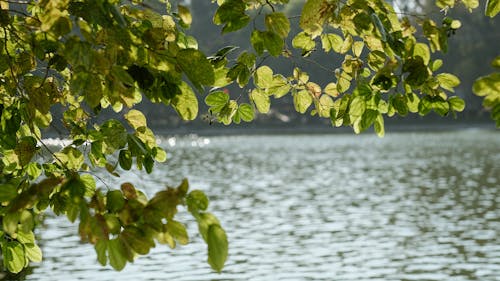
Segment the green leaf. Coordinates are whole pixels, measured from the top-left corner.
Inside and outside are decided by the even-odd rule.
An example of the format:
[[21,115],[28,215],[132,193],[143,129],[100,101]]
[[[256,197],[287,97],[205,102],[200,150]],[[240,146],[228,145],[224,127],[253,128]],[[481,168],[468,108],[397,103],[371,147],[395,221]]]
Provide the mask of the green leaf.
[[356,57],[360,57],[364,47],[364,43],[361,41],[357,41],[353,43],[352,48],[353,53]]
[[325,94],[326,94],[332,97],[336,97],[340,94],[339,93],[337,89],[337,85],[334,83],[332,82],[328,84],[324,89]]
[[500,73],[493,73],[489,75],[481,77],[474,82],[473,87],[473,91],[476,95],[481,96],[494,96],[498,98],[500,98]]
[[284,46],[284,42],[282,38],[277,34],[271,31],[266,31],[262,33],[262,35],[263,43],[265,47],[272,56],[279,56],[282,52]]
[[198,190],[192,190],[188,195],[186,199],[186,203],[190,212],[195,212],[199,210],[204,211],[207,209],[209,202],[207,197],[202,191]]
[[148,254],[151,248],[155,246],[153,238],[150,234],[137,227],[133,226],[127,226],[120,235],[121,240],[127,244],[132,250],[139,254],[144,255]]
[[240,29],[244,27],[248,24],[250,20],[249,16],[245,14],[246,6],[245,2],[240,0],[226,0],[223,4],[219,6],[214,16],[213,22],[218,25],[225,24],[221,32],[224,33],[235,31]]
[[113,76],[119,80],[123,83],[129,86],[133,86],[134,84],[134,80],[127,71],[123,68],[115,65],[115,66],[112,67],[112,72]]
[[409,85],[413,86],[417,86],[417,87],[421,85],[426,81],[429,76],[428,70],[425,64],[424,63],[423,58],[419,56],[417,56],[417,57],[409,59],[403,64],[403,72],[409,72],[409,74],[406,79],[406,81]]
[[221,108],[220,112],[218,117],[219,121],[226,125],[229,125],[232,121],[234,116],[237,112],[238,106],[235,100],[230,100],[225,106]]
[[258,55],[262,55],[264,51],[265,46],[264,43],[263,32],[262,32],[258,30],[254,30],[251,35],[250,41],[251,41],[252,46],[255,50]]
[[500,11],[500,0],[488,0],[486,3],[485,15],[490,17],[492,18],[496,16]]
[[329,14],[325,12],[321,12],[324,7],[327,3],[323,0],[308,0],[303,7],[301,15],[299,24],[302,29],[303,30],[314,37],[320,35],[323,29],[323,25],[328,15]]
[[455,3],[455,0],[436,0],[436,5],[440,8],[444,8],[453,7]]
[[366,103],[362,97],[360,96],[356,96],[351,102],[349,106],[349,115],[352,121],[358,118],[359,117],[361,117],[364,112],[366,108]]
[[343,40],[339,35],[331,33],[327,33],[329,34],[322,34],[321,37],[321,41],[323,49],[325,52],[329,52],[331,50],[336,51],[334,52],[340,53],[343,44]]
[[120,150],[119,155],[119,163],[121,168],[125,170],[130,170],[132,166],[132,155],[130,151],[128,150]]
[[199,232],[206,243],[208,239],[208,230],[211,225],[220,225],[219,221],[213,214],[209,213],[200,213],[199,215],[195,217],[198,223]]
[[147,127],[147,123],[146,118],[142,112],[138,110],[133,109],[124,115],[124,116],[128,123],[136,130],[141,127]]
[[205,102],[208,106],[215,107],[222,107],[228,102],[230,98],[228,94],[222,91],[216,91],[211,93],[205,98]]
[[322,95],[319,100],[317,108],[318,113],[320,117],[328,118],[330,115],[330,111],[333,107],[334,103],[332,98],[328,95]]
[[3,231],[11,235],[17,232],[18,225],[19,221],[19,213],[17,212],[13,212],[15,213],[9,213],[5,214],[2,221]]
[[430,58],[431,56],[429,48],[426,44],[421,43],[417,43],[416,45],[415,43],[413,54],[415,56],[419,56],[422,58],[425,65],[429,64]]
[[213,224],[208,229],[207,237],[208,251],[208,262],[215,271],[220,272],[223,268],[227,258],[228,252],[228,244],[227,237],[225,232],[219,225]]
[[368,129],[376,120],[377,118],[380,114],[378,111],[379,110],[368,109],[363,113],[361,121],[361,129],[364,130]]
[[460,84],[460,80],[455,75],[447,73],[441,73],[437,75],[436,78],[439,82],[441,87],[451,92],[454,92],[454,89],[452,89]]
[[93,195],[96,189],[96,185],[94,177],[90,174],[81,174],[79,178],[80,182],[82,183],[85,188],[85,192],[84,195],[89,197]]
[[18,273],[27,265],[26,263],[25,252],[23,246],[19,242],[15,241],[10,241],[5,244],[5,248],[2,249],[4,261],[4,263],[9,271],[13,273]]
[[478,7],[479,5],[479,1],[477,0],[462,0],[462,2],[469,10],[470,11],[472,12],[472,9],[474,9]]
[[296,111],[300,113],[305,113],[310,106],[312,104],[313,100],[310,94],[307,90],[303,90],[298,92],[293,95],[293,99],[295,108]]
[[448,113],[450,108],[450,104],[447,102],[441,99],[440,100],[436,100],[432,102],[432,106],[435,112],[442,116],[446,116]]
[[108,241],[107,246],[109,258],[110,265],[116,270],[120,271],[125,267],[127,260],[127,253],[125,247],[122,242],[119,238],[115,238]]
[[263,89],[270,87],[273,81],[273,72],[271,68],[267,66],[261,66],[255,71],[254,78],[255,85],[260,88]]
[[255,89],[250,93],[250,97],[256,106],[258,111],[262,113],[266,113],[269,111],[270,107],[270,100],[268,95],[264,92],[258,89]]
[[436,71],[443,65],[443,61],[440,59],[436,59],[438,60],[433,61],[430,66],[430,67],[432,71]]
[[33,262],[41,262],[43,257],[41,249],[35,244],[25,244],[24,247],[26,257]]
[[465,104],[464,100],[459,97],[455,96],[453,96],[448,99],[448,100],[451,110],[457,111],[458,112],[462,112],[465,108]]
[[185,82],[181,82],[179,86],[181,93],[177,95],[172,99],[171,103],[174,108],[179,115],[183,120],[193,120],[197,117],[198,111],[198,100],[195,94],[189,85]]
[[1,183],[0,186],[0,202],[7,202],[12,200],[13,199],[18,195],[18,191],[17,186],[11,183]]
[[178,14],[183,23],[188,26],[191,25],[192,21],[192,17],[190,12],[188,8],[182,5],[178,5]]
[[500,68],[500,56],[498,56],[492,61],[491,65],[496,68]]
[[97,259],[99,263],[103,266],[105,266],[107,263],[107,258],[106,251],[108,246],[107,245],[107,241],[105,240],[101,239],[99,240],[98,240],[94,247],[97,255]]
[[382,114],[379,114],[376,119],[375,122],[374,128],[376,133],[379,137],[383,137],[385,135],[384,120]]
[[308,35],[304,32],[300,32],[293,38],[292,42],[292,46],[295,48],[301,49],[303,50],[303,54],[314,50],[315,46],[315,43],[313,39]]
[[173,220],[169,220],[167,224],[167,232],[176,240],[182,245],[186,245],[189,241],[189,239],[185,226],[181,223]]
[[252,106],[249,104],[243,103],[239,105],[238,111],[242,120],[246,122],[251,122],[254,118],[254,110]]
[[105,153],[110,154],[117,150],[122,148],[126,145],[127,141],[127,132],[124,126],[117,120],[111,119],[102,124],[100,128],[100,132],[102,133],[104,142],[106,143],[106,149]]
[[394,108],[398,113],[399,115],[404,116],[408,115],[409,109],[407,103],[407,98],[401,94],[396,94],[398,95],[394,96],[391,103]]
[[420,100],[418,96],[414,93],[409,93],[407,94],[407,98],[408,102],[407,103],[409,111],[413,113],[417,113]]
[[350,35],[348,35],[343,42],[339,52],[342,54],[344,54],[348,52],[348,51],[352,49],[352,46],[354,42],[353,37]]
[[112,190],[107,193],[106,198],[106,206],[109,212],[115,213],[120,211],[121,210],[122,210],[125,205],[125,198],[123,197],[123,193],[119,190]]
[[180,67],[186,74],[191,81],[196,84],[207,85],[211,85],[215,82],[215,77],[214,70],[210,62],[203,53],[195,49],[182,49],[177,54],[177,62]]
[[167,153],[162,148],[158,147],[154,147],[152,151],[152,154],[155,160],[161,163],[161,162],[165,162],[167,159]]
[[273,75],[273,80],[267,91],[269,94],[274,95],[275,98],[280,98],[287,94],[290,91],[291,87],[286,78],[281,75]]
[[266,15],[265,19],[265,23],[268,30],[273,32],[278,35],[282,38],[286,38],[287,37],[289,32],[290,32],[290,23],[286,15],[280,12],[274,12]]

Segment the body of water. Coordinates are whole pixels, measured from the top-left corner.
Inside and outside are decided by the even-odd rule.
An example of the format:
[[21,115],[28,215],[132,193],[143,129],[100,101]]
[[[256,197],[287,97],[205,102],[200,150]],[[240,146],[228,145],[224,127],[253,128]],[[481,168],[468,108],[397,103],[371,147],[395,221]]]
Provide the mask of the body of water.
[[[151,175],[135,172],[122,176],[119,181],[130,181],[152,195],[167,184],[176,186],[184,176],[188,178],[193,189],[202,189],[211,199],[210,210],[218,216],[227,232],[230,243],[229,259],[222,274],[214,273],[206,262],[208,249],[197,233],[197,226],[183,210],[179,217],[188,222],[191,243],[174,250],[160,244],[147,256],[140,257],[120,272],[98,265],[93,247],[79,242],[76,224],[71,224],[64,218],[47,217],[40,235],[45,262],[35,265],[27,280],[289,280],[500,280],[500,134],[495,131],[470,130],[454,132],[432,133],[393,133],[381,139],[371,135],[295,135],[162,138],[162,142],[169,154],[169,162],[157,167]],[[104,176],[112,185],[117,180]]]

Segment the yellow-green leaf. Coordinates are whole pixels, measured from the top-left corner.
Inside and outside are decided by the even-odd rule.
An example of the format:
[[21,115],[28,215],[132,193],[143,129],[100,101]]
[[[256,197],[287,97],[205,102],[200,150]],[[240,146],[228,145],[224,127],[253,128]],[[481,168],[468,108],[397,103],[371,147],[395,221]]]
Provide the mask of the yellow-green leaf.
[[147,127],[147,123],[146,118],[142,112],[138,110],[133,109],[124,115],[124,116],[128,123],[136,130],[141,127]]
[[485,14],[490,17],[492,18],[496,16],[500,11],[500,0],[488,0],[486,3],[486,7]]
[[192,17],[190,12],[188,8],[182,5],[178,5],[178,13],[180,18],[184,24],[189,26],[192,22]]
[[257,108],[258,111],[262,113],[266,113],[269,111],[270,107],[270,99],[268,95],[264,92],[258,89],[254,89],[250,94],[251,99],[254,103]]
[[256,86],[263,89],[270,87],[273,81],[273,72],[271,68],[267,66],[260,66],[256,71],[254,75],[254,81]]
[[182,81],[178,88],[181,90],[181,94],[176,95],[172,100],[171,103],[174,108],[182,119],[187,120],[193,120],[197,117],[198,111],[198,101],[196,95],[188,84]]
[[310,94],[307,90],[303,90],[298,92],[293,95],[293,99],[295,108],[296,111],[300,113],[305,113],[310,106],[312,104],[313,100]]

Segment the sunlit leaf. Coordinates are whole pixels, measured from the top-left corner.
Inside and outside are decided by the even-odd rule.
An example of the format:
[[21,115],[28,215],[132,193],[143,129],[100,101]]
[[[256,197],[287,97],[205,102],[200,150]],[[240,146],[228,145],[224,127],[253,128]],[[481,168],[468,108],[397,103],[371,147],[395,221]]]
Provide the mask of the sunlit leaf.
[[441,73],[437,75],[436,78],[439,82],[441,87],[449,91],[454,92],[454,88],[460,84],[460,80],[455,75],[447,73]]
[[448,103],[450,104],[450,108],[455,111],[460,112],[462,112],[465,108],[465,104],[464,100],[456,96],[455,96],[448,98]]
[[4,262],[4,263],[9,271],[13,273],[18,273],[26,266],[26,262],[25,253],[23,246],[19,242],[15,241],[8,241],[2,249]]
[[324,0],[307,0],[302,10],[299,25],[305,32],[314,37],[320,35],[323,29],[323,25],[326,19],[327,15],[319,12],[328,3]]
[[256,86],[260,88],[266,88],[270,87],[272,82],[273,82],[273,72],[271,68],[267,66],[260,66],[256,71],[254,75],[254,81]]
[[339,36],[339,35],[331,33],[327,33],[329,34],[322,34],[321,37],[321,41],[323,49],[326,52],[332,50],[338,53],[340,53],[342,46],[344,40]]
[[300,113],[305,113],[310,106],[312,104],[313,100],[309,92],[305,90],[303,90],[298,92],[293,95],[293,99],[295,108],[296,111]]
[[249,104],[243,103],[244,104],[240,104],[238,110],[241,119],[246,122],[251,122],[254,118],[254,111],[253,107]]
[[205,98],[205,102],[208,106],[215,107],[221,107],[223,106],[228,102],[230,98],[228,94],[222,91],[216,91],[211,93]]
[[270,100],[268,95],[262,91],[258,89],[254,89],[250,94],[250,97],[256,106],[258,111],[262,113],[266,113],[269,111],[270,107]]
[[171,103],[174,108],[181,118],[185,120],[193,120],[197,117],[198,111],[198,100],[195,94],[189,85],[182,81],[178,88],[181,90],[181,94],[177,95],[172,99]]
[[133,109],[124,115],[124,116],[127,121],[132,127],[133,128],[137,130],[138,128],[143,127],[147,127],[147,123],[146,118],[142,112],[138,110],[134,109]]
[[500,0],[487,0],[486,4],[485,15],[488,16],[492,18],[496,16],[500,11]]
[[180,5],[178,5],[178,13],[180,18],[185,25],[189,26],[192,22],[192,18],[191,14],[189,10],[186,6]]
[[25,254],[28,259],[33,262],[42,262],[42,252],[40,248],[35,244],[25,244],[24,246]]

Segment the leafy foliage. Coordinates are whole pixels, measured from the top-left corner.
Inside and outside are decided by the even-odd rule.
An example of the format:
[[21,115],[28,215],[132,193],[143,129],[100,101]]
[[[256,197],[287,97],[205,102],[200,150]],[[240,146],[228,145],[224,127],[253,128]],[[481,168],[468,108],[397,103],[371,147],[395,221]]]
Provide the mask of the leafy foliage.
[[[306,0],[298,22],[301,31],[291,35],[292,19],[279,9],[288,0],[218,0],[213,22],[225,33],[251,28],[250,42],[254,50],[237,52],[237,47],[227,46],[209,56],[200,51],[196,39],[184,32],[194,20],[187,7],[162,0],[161,11],[153,10],[147,3],[140,1],[53,0],[49,1],[29,1],[10,6],[8,1],[0,1],[0,202],[0,243],[4,267],[11,272],[19,272],[31,262],[41,262],[42,254],[33,234],[39,214],[49,209],[73,222],[78,221],[80,239],[94,245],[99,263],[121,270],[138,255],[145,255],[158,243],[173,247],[188,243],[189,237],[185,225],[175,219],[178,206],[185,205],[197,222],[199,232],[207,244],[208,262],[215,271],[221,271],[228,256],[228,240],[219,220],[207,211],[208,199],[199,189],[189,192],[187,179],[176,187],[167,187],[149,199],[131,183],[123,183],[120,187],[103,189],[96,181],[95,170],[104,170],[115,176],[134,168],[151,173],[156,164],[166,161],[168,155],[158,144],[144,114],[135,108],[143,99],[173,107],[183,120],[193,120],[198,116],[200,94],[208,92],[204,99],[214,120],[227,124],[253,121],[258,113],[270,112],[272,100],[290,96],[297,111],[328,119],[333,126],[351,126],[357,134],[372,127],[379,136],[385,135],[384,118],[397,114],[404,116],[414,112],[424,116],[432,111],[443,115],[462,111],[465,105],[462,99],[452,94],[460,82],[454,74],[439,72],[442,61],[433,57],[434,53],[448,50],[448,36],[462,26],[459,21],[446,17],[439,24],[429,18],[415,21],[397,14],[392,6],[383,0]],[[289,40],[304,58],[318,49],[342,58],[342,62],[332,73],[332,80],[324,88],[297,66],[288,73],[277,73],[263,60],[269,56],[290,58],[294,52],[288,45]],[[474,86],[474,93],[485,97],[485,107],[492,107],[492,115],[500,127],[500,74],[494,73],[478,80]],[[59,148],[48,147],[44,142],[44,130],[54,125],[54,107],[63,108],[62,122],[72,143]],[[493,18],[499,11],[499,1],[487,1],[485,14]],[[124,118],[100,122],[98,117],[108,108]],[[445,10],[454,6],[456,1],[439,1],[435,3]],[[236,96],[224,87],[234,83],[242,89]],[[470,9],[478,7],[478,1],[464,0],[463,4]],[[499,66],[497,57],[492,66]]]

